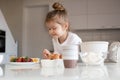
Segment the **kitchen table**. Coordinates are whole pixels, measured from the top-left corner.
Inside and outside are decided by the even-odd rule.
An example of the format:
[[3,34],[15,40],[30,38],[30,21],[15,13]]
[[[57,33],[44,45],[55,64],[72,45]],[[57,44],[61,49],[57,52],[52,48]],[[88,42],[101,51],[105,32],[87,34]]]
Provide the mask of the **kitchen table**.
[[89,65],[84,65],[83,63],[79,63],[77,67],[75,68],[44,68],[40,67],[40,64],[23,65],[17,65],[5,64],[1,64],[0,67],[0,80],[120,80],[120,64],[118,63],[105,63],[105,64],[101,66],[95,65],[97,66]]

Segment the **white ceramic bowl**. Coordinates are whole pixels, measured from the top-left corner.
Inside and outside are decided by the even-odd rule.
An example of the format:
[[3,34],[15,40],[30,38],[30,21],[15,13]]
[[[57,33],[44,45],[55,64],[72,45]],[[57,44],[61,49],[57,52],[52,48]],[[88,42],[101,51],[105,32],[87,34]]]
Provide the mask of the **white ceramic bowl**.
[[84,53],[80,53],[80,56],[83,63],[87,65],[103,65],[104,63],[104,58],[103,54],[99,53],[90,52],[86,53],[88,52]]
[[45,59],[41,59],[41,65],[44,69],[45,66],[45,68],[48,67],[54,67],[54,60]]
[[85,42],[81,43],[81,52],[91,52],[100,53],[104,53],[108,52],[108,44],[110,44],[106,41],[87,41],[89,42]]
[[103,64],[105,59],[106,59],[108,51],[108,44],[110,44],[106,41],[87,41],[89,42],[85,42],[81,43],[81,53],[84,53],[80,55],[80,56],[82,60],[85,64],[93,64],[91,65]]
[[3,57],[2,53],[0,56],[0,65],[2,63],[4,55]]
[[63,59],[56,59],[52,60],[46,59],[41,59],[41,64],[42,68],[64,68],[64,66]]

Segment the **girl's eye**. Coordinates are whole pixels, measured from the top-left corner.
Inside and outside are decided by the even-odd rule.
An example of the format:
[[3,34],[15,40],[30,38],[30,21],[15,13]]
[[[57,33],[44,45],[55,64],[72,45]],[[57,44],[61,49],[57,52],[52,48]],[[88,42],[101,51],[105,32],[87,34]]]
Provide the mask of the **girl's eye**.
[[49,27],[48,30],[51,30]]
[[48,28],[48,30],[56,30],[58,28],[55,27],[53,28]]
[[56,28],[53,28],[53,30],[56,30]]
[[51,28],[48,28],[48,30],[51,30]]

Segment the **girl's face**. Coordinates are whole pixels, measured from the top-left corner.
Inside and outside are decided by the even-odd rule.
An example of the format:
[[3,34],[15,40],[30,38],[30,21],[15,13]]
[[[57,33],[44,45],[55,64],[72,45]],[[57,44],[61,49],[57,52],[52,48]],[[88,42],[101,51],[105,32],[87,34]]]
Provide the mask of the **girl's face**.
[[46,25],[48,28],[49,34],[54,38],[59,38],[65,34],[67,30],[67,29],[66,25],[62,25],[53,21],[49,21],[51,22],[47,22]]

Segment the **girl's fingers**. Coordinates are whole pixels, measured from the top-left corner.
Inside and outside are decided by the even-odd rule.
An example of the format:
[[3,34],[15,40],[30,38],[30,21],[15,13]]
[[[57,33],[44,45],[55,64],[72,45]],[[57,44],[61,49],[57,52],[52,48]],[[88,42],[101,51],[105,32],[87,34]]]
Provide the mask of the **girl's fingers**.
[[43,56],[45,59],[49,59],[49,55],[52,54],[46,49],[44,49],[43,52]]
[[43,53],[47,54],[51,54],[46,48],[45,50],[44,48]]
[[49,60],[56,59],[62,59],[63,58],[62,54],[57,53],[53,52],[55,53],[51,53],[46,49],[44,49],[43,52],[43,57],[46,59],[51,59]]

